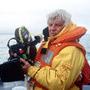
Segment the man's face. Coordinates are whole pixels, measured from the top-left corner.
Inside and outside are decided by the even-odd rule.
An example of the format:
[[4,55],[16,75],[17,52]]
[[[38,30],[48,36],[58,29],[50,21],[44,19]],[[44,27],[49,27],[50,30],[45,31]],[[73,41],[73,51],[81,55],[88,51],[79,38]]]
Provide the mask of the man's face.
[[48,25],[49,35],[49,36],[53,36],[57,35],[61,30],[62,32],[62,30],[64,26],[64,21],[61,22],[60,20],[56,19],[49,21]]

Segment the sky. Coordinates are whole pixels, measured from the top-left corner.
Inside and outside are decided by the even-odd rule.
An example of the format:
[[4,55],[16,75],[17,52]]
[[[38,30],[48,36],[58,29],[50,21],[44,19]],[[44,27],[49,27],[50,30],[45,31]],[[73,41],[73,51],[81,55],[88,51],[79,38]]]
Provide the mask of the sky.
[[51,12],[58,9],[64,9],[69,12],[72,16],[72,21],[78,25],[81,25],[86,27],[87,29],[87,33],[90,33],[90,23],[89,25],[90,21],[90,0],[0,0],[0,33],[14,33],[14,32],[17,27],[24,26],[31,32],[29,33],[36,34],[40,34],[42,32],[43,28],[45,28],[47,25],[47,15]]

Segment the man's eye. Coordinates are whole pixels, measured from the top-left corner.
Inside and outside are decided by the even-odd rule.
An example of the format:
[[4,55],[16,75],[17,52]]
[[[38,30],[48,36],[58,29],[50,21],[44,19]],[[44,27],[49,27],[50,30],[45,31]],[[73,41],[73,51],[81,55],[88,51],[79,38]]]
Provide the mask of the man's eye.
[[62,26],[59,24],[55,24],[55,26]]
[[49,24],[49,26],[52,26],[54,24]]

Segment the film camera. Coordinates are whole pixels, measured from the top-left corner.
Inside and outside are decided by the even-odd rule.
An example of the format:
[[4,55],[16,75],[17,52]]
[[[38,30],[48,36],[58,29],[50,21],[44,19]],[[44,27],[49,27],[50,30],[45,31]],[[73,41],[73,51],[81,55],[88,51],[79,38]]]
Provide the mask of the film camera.
[[[15,38],[11,38],[8,42],[7,45],[9,49],[9,56],[8,61],[3,63],[3,64],[0,65],[0,77],[2,82],[8,82],[15,81],[24,80],[24,73],[22,69],[22,63],[20,62],[20,58],[24,58],[26,60],[32,65],[34,65],[34,61],[37,51],[36,46],[39,42],[40,44],[41,38],[40,36],[36,36],[35,35],[34,40],[32,38],[28,30],[23,26],[24,27],[20,27],[15,30]],[[10,45],[10,41],[11,43],[14,39],[16,42],[16,44]]]

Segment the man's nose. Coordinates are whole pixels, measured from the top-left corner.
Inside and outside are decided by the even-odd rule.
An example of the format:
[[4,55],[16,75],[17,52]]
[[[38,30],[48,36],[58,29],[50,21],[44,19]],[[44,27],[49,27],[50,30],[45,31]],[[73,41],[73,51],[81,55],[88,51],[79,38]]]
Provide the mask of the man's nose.
[[51,29],[55,29],[55,25],[53,24],[51,28]]

